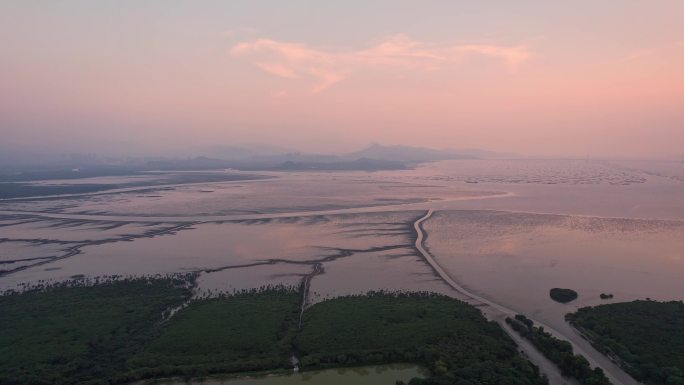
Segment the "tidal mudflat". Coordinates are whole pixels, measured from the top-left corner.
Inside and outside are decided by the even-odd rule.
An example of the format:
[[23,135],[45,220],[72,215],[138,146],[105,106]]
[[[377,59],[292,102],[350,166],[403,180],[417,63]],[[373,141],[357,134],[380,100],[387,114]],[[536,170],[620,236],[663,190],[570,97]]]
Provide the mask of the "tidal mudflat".
[[68,197],[81,197],[87,195],[115,194],[129,192],[151,192],[175,186],[246,180],[266,179],[269,177],[250,173],[240,173],[220,171],[188,172],[138,172],[131,175],[97,176],[79,175],[80,171],[75,170],[69,175],[61,172],[61,179],[51,179],[49,171],[45,176],[49,179],[41,179],[40,173],[36,175],[30,172],[26,174],[4,175],[0,176],[0,198],[12,201],[21,201],[25,199],[50,199],[57,196]]
[[[434,213],[422,222],[423,244],[447,275],[471,292],[553,327],[596,358],[598,353],[564,321],[563,316],[581,306],[648,298],[663,300],[681,299],[684,253],[684,184],[678,176],[684,172],[678,163],[657,163],[523,160],[515,161],[488,161],[470,160],[432,163],[409,170],[376,172],[272,173],[271,179],[201,183],[161,188],[153,192],[127,191],[69,197],[1,202],[0,233],[0,289],[15,289],[31,283],[110,275],[133,276],[148,274],[188,272],[199,273],[193,296],[202,297],[267,285],[304,285],[307,306],[340,296],[384,289],[440,292],[460,299],[465,297],[446,282],[417,249],[415,222],[431,209]],[[556,303],[547,296],[552,287],[573,288],[580,298],[567,304]],[[624,373],[610,377],[617,384],[632,384]],[[602,293],[613,294],[612,298],[600,299]]]
[[[85,234],[100,227],[110,235],[93,241],[74,240],[72,231],[67,232],[69,241],[65,241],[69,247],[79,246],[76,254],[51,262],[48,268],[44,263],[18,271],[4,278],[1,286],[7,290],[18,284],[43,280],[57,282],[79,277],[93,277],[105,275],[131,276],[162,273],[201,272],[198,291],[229,291],[271,284],[295,284],[308,276],[313,279],[312,286],[317,298],[384,289],[444,290],[443,286],[416,254],[412,244],[413,232],[412,224],[421,211],[369,213],[201,223],[145,224],[129,223],[109,228],[107,222],[69,221],[69,229],[82,228]],[[31,232],[35,227],[36,235],[59,237],[60,221],[50,220],[44,222],[33,222],[21,232],[26,239],[31,240]],[[48,254],[36,254],[46,258]]]
[[351,173],[271,173],[267,176],[254,176],[250,174],[240,174],[240,179],[224,181],[211,181],[158,186],[152,185],[142,188],[131,188],[100,193],[27,200],[10,200],[0,201],[0,210],[44,211],[76,214],[156,217],[163,216],[191,217],[195,216],[273,213],[326,210],[409,204],[453,197],[487,196],[494,193],[465,187],[460,189],[448,188],[440,185],[382,179],[381,174]]
[[[533,213],[545,213],[605,217],[684,220],[684,205],[682,201],[684,182],[676,175],[684,175],[684,162],[629,162],[574,160],[538,160],[481,160],[447,161],[427,164],[412,170],[397,172],[404,180],[461,188],[465,186],[483,191],[505,191],[509,194],[492,199],[474,199],[431,202],[432,209],[494,210]],[[657,172],[649,171],[657,167]]]

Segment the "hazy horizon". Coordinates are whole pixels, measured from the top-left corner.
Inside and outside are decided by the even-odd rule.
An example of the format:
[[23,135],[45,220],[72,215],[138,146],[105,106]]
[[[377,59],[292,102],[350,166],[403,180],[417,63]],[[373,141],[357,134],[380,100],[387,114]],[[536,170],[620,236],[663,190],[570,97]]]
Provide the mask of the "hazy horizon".
[[390,1],[327,3],[308,1],[288,2],[174,2],[69,1],[53,2],[7,1],[0,4],[0,117],[1,151],[27,151],[51,153],[97,153],[115,155],[184,155],[208,146],[256,144],[274,146],[310,153],[343,153],[357,150],[374,142],[435,148],[476,148],[534,156],[679,159],[684,151],[684,70],[684,2],[665,0],[653,2],[581,1],[564,4],[533,1],[475,3]]

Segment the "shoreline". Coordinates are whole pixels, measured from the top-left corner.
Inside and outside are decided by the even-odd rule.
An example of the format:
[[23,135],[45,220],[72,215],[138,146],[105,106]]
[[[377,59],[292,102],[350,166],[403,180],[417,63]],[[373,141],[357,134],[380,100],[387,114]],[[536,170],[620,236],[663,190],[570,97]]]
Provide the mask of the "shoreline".
[[[422,224],[431,217],[434,212],[434,209],[429,209],[424,216],[414,222],[414,228],[416,232],[416,238],[415,247],[438,276],[449,286],[457,292],[480,304],[471,304],[480,308],[486,317],[500,324],[505,331],[510,335],[512,330],[504,325],[506,316],[515,316],[518,312],[469,291],[450,277],[450,276],[438,263],[426,248],[424,244],[425,234]],[[573,347],[575,353],[584,356],[589,362],[592,367],[601,367],[612,382],[616,385],[638,385],[638,382],[635,380],[621,368],[613,363],[609,358],[599,352],[596,354],[588,354],[586,349],[578,345],[578,341],[571,339],[554,329],[545,324],[534,319],[530,319],[556,337],[568,341]],[[561,376],[552,375],[557,378],[562,378],[567,382],[568,380]],[[495,310],[493,312],[486,308]],[[589,345],[590,349],[595,349]]]

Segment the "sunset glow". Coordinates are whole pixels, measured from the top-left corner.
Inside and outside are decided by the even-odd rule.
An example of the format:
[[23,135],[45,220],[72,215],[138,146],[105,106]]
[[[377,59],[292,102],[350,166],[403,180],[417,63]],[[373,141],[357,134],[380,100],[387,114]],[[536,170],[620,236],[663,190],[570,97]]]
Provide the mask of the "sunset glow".
[[137,8],[126,2],[93,2],[81,1],[39,2],[7,1],[0,4],[0,125],[4,145],[27,146],[42,137],[52,137],[55,145],[70,151],[86,143],[102,150],[165,151],[219,143],[270,143],[307,151],[347,151],[374,142],[445,147],[483,147],[538,156],[680,157],[684,140],[684,2],[673,0],[652,2],[621,1],[557,3],[537,2],[347,2],[335,4],[301,1],[282,6],[279,2],[203,2],[200,7],[183,2],[150,1]]

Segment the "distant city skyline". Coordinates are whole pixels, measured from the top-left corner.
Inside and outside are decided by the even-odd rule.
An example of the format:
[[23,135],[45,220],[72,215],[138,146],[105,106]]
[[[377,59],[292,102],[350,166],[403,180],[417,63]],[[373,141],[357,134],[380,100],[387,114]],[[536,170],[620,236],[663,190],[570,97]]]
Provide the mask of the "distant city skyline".
[[478,148],[539,156],[681,158],[684,148],[684,2],[673,0],[642,2],[623,0],[558,2],[528,1],[449,2],[437,1],[351,1],[339,2],[217,1],[195,2],[165,1],[70,1],[48,2],[10,0],[0,3],[0,148],[60,152],[175,155],[190,149],[214,145],[267,144],[308,152],[339,153],[356,150],[373,142],[442,148]]

